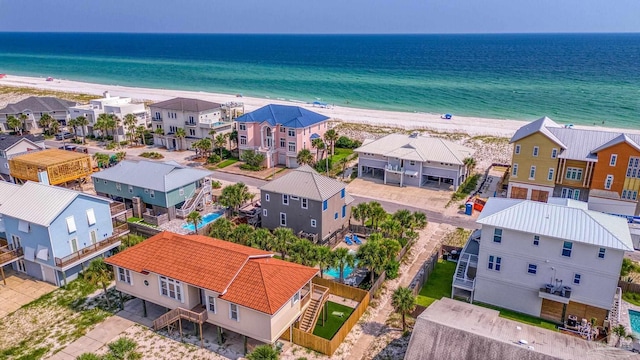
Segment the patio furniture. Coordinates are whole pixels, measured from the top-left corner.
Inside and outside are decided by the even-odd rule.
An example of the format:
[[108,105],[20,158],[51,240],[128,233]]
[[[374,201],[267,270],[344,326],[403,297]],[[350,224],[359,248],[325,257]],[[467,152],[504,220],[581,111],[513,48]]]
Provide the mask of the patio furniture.
[[351,246],[352,244],[353,246],[353,243],[350,238],[351,237],[347,236],[345,238],[345,242],[346,244]]
[[342,312],[334,311],[333,310],[332,315],[342,318],[344,315],[344,313]]
[[362,243],[361,241],[356,234],[353,234],[352,236],[353,240],[357,245],[361,245]]

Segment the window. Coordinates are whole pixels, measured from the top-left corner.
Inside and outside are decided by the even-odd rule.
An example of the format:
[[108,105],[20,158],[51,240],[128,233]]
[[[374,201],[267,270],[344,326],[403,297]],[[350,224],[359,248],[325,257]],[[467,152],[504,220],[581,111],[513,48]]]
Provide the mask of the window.
[[568,180],[573,180],[580,181],[582,178],[583,169],[577,168],[568,167],[566,173],[565,178]]
[[324,200],[322,206],[323,211],[326,211],[328,208],[328,204],[327,200]]
[[281,133],[285,133],[286,132],[286,128],[284,127],[280,127],[279,130]]
[[230,319],[237,321],[239,321],[239,317],[238,306],[235,304],[230,304],[229,311],[229,315]]
[[311,219],[311,227],[316,228],[317,224],[316,219]]
[[411,166],[415,166],[415,161],[411,160],[410,163]]
[[548,179],[549,181],[553,181],[554,177],[554,173],[555,169],[553,168],[549,168],[548,175]]
[[537,272],[537,265],[535,264],[529,264],[527,273],[535,275]]
[[209,311],[215,314],[216,312],[216,298],[213,296],[208,296],[207,306],[208,310]]
[[512,176],[516,177],[518,172],[518,164],[516,163],[514,163],[512,167]]
[[334,219],[338,219],[338,213],[337,211],[334,215]]
[[612,154],[610,158],[610,166],[615,166],[617,161],[617,154]]
[[296,143],[294,142],[289,142],[288,145],[288,151],[291,152],[296,152]]
[[488,269],[498,271],[500,271],[501,267],[501,257],[495,257],[492,255],[489,256]]
[[345,218],[346,216],[346,207],[348,206],[344,205],[342,207],[342,218]]
[[119,183],[115,183],[115,186],[117,191],[121,191],[121,184]]
[[514,149],[515,154],[520,154],[521,149],[521,145],[517,145],[519,144],[515,145],[515,151]]
[[295,129],[288,129],[288,136],[291,137],[295,137],[296,135]]
[[562,252],[562,256],[569,257],[571,257],[572,246],[572,242],[566,241],[564,241],[563,246]]
[[538,146],[534,146],[533,149],[533,153],[531,154],[535,157],[537,157],[539,153],[539,148]]
[[182,282],[169,278],[163,276],[159,276],[160,286],[160,291],[161,295],[183,302],[182,295]]
[[89,226],[93,225],[96,223],[96,219],[94,211],[94,209],[92,208],[86,210],[87,219],[88,223]]
[[285,205],[289,205],[289,195],[283,194],[282,197],[282,204]]
[[133,193],[133,186],[129,185],[128,187],[128,191],[129,193]]
[[530,171],[529,179],[531,179],[531,180],[535,179],[536,166],[531,166]]
[[605,183],[605,189],[610,190],[612,185],[613,179],[613,175],[607,175]]
[[179,191],[179,196],[184,196],[184,188],[180,188]]
[[539,246],[540,237],[537,235],[535,235],[533,241],[533,245],[535,246]]
[[304,198],[302,198],[301,201],[301,208],[306,209],[308,209],[308,199]]
[[30,226],[29,222],[23,220],[19,220],[18,229],[20,231],[25,233],[29,233],[30,231]]
[[291,195],[290,198],[292,200],[297,200],[295,201],[299,200],[299,197],[297,196]]
[[496,228],[495,230],[494,228],[494,234],[493,241],[497,243],[501,243],[502,238],[502,234],[503,230],[501,229]]
[[345,198],[346,189],[345,191],[344,187],[341,191],[341,198]]
[[106,180],[102,181],[105,183],[103,184],[108,184],[108,181]]
[[295,303],[299,302],[300,298],[300,293],[299,291],[295,293],[292,300],[293,300],[293,304],[297,304]]
[[623,190],[621,198],[624,199],[630,200],[634,200],[634,202],[637,198],[638,191],[633,190],[629,190],[625,189],[626,190]]
[[241,123],[239,125],[239,130],[243,130],[242,131],[246,130],[246,124],[242,123]]
[[605,248],[599,248],[598,257],[599,258],[604,259],[606,250]]
[[630,177],[634,178],[636,177],[640,178],[640,157],[631,157],[630,156],[627,170],[626,177]]
[[143,190],[145,191],[143,192],[148,194],[149,193],[149,189],[144,188],[146,189]]
[[280,147],[282,148],[286,147],[286,142],[285,138],[281,138],[280,141]]
[[196,129],[189,129],[189,134],[190,136],[194,136],[196,135],[195,130]]
[[266,208],[263,208],[263,216],[266,217],[267,216],[267,212],[268,213]]
[[280,226],[286,226],[287,222],[286,224],[286,213],[282,213],[281,211],[280,216]]
[[573,284],[578,285],[580,284],[581,280],[581,274],[576,274],[578,273],[574,274]]
[[557,148],[553,148],[551,154],[551,158],[555,159],[556,158],[557,158],[558,149]]
[[270,194],[265,194],[265,201],[269,202],[270,200]]
[[155,192],[154,190],[150,190],[149,192],[150,198],[155,198]]
[[239,139],[240,139],[240,145],[247,145],[247,136],[243,135],[241,135]]
[[131,275],[130,270],[122,268],[118,268],[118,277],[119,281],[124,282],[130,285],[132,285]]
[[76,227],[75,221],[73,216],[71,216],[66,218],[66,222],[68,230],[68,233],[72,233],[76,232],[77,228]]

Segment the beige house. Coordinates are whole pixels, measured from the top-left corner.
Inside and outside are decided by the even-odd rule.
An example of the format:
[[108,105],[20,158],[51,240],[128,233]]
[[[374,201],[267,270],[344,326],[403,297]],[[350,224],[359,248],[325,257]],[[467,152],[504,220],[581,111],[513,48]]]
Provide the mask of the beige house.
[[216,325],[219,342],[223,332],[231,331],[264,343],[273,343],[301,319],[307,309],[315,307],[312,298],[315,289],[311,279],[318,273],[316,269],[273,258],[273,253],[204,236],[178,234],[163,232],[137,245],[108,258],[106,262],[114,266],[117,290],[165,307],[171,310],[154,321],[155,330],[171,325],[180,319],[191,321],[202,326],[206,323]]

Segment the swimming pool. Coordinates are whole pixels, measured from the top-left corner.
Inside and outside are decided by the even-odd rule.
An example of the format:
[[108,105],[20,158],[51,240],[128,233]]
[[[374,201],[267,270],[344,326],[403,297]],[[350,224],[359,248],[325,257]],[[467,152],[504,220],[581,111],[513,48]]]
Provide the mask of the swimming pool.
[[[331,278],[339,279],[340,273],[340,269],[337,267],[333,268],[329,268],[322,274],[327,275],[333,277]],[[343,277],[346,279],[353,271],[355,269],[348,265],[346,265],[343,272]],[[357,267],[357,262],[356,260],[355,267]]]
[[640,335],[640,313],[639,311],[629,310],[629,316],[632,330],[636,335]]
[[[198,224],[198,229],[200,229],[204,226],[214,221],[219,218],[223,214],[218,212],[213,212],[215,213],[209,213],[203,216],[202,220]],[[189,223],[182,224],[182,228],[191,231],[195,231],[195,229],[194,225]]]

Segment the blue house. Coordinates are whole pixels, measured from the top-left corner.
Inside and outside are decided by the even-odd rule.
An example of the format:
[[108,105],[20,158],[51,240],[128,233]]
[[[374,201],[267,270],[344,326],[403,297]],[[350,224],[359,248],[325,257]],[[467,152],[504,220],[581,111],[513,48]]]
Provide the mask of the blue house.
[[[124,213],[124,207],[113,206],[111,200],[63,188],[32,182],[28,182],[21,186],[0,183],[0,211],[2,218],[2,225],[9,247],[17,256],[10,260],[14,269],[39,279],[61,286],[76,278],[79,272],[93,259],[99,256],[110,255],[112,250],[120,245],[120,237],[129,232],[126,222],[118,223],[115,219]],[[11,190],[13,195],[3,196]]]
[[124,201],[128,207],[132,207],[134,216],[142,218],[147,222],[158,225],[178,217],[184,218],[200,204],[211,197],[211,185],[208,179],[212,172],[204,170],[189,168],[174,162],[132,161],[122,161],[115,166],[93,174],[92,176],[95,190],[97,194]]

